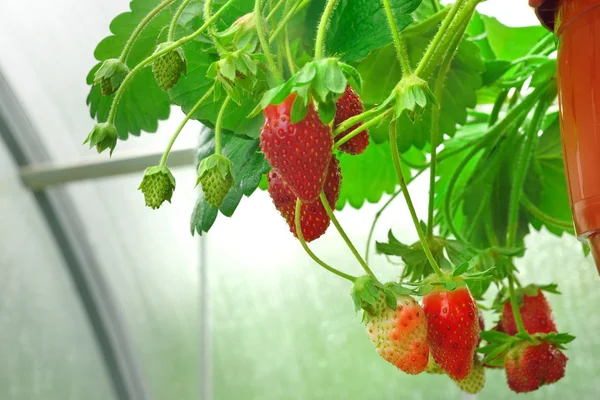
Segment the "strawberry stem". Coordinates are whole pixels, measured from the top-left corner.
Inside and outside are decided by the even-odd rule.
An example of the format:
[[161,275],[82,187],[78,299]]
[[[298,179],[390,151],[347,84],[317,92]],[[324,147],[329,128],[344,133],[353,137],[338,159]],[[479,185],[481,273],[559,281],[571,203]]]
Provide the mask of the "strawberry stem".
[[390,115],[393,110],[389,110],[383,113],[382,113],[356,128],[349,133],[334,144],[334,149],[337,149],[345,143],[347,142],[357,135],[366,130],[372,126],[376,125],[384,119]]
[[296,202],[295,213],[295,221],[296,233],[299,240],[302,246],[308,255],[318,264],[330,272],[352,282],[356,281],[357,278],[340,271],[330,266],[316,256],[310,249],[305,241],[302,231],[301,224],[301,208],[302,204],[299,198]]
[[405,43],[402,39],[395,20],[390,4],[390,0],[383,0],[383,5],[385,10],[388,23],[393,39],[397,54],[397,56],[401,66],[403,76],[410,75],[412,71]]
[[537,138],[541,123],[545,115],[548,105],[547,96],[543,96],[538,103],[525,135],[525,139],[521,151],[517,160],[516,169],[513,179],[509,205],[507,234],[506,243],[507,247],[514,247],[516,243],[516,239],[518,224],[519,205],[523,190],[524,181],[529,167],[535,142]]
[[299,11],[310,3],[310,0],[306,0],[303,2],[298,1],[284,16],[280,22],[279,20],[277,27],[269,37],[269,44],[272,44],[280,33],[287,27],[287,22]]
[[558,219],[547,214],[532,203],[527,196],[523,193],[520,198],[520,202],[532,215],[541,220],[544,224],[553,225],[557,227],[571,232],[574,228],[572,222]]
[[266,21],[269,22],[275,15],[275,14],[279,8],[283,5],[286,0],[279,0],[277,4],[272,7],[269,13],[266,18]]
[[161,158],[159,165],[165,165],[167,161],[170,152],[173,145],[183,128],[189,120],[204,102],[213,93],[214,87],[213,85],[198,101],[193,107],[186,115],[174,133],[169,142]]
[[217,117],[216,121],[214,134],[215,136],[215,154],[221,155],[221,139],[222,123],[225,111],[232,97],[227,96],[222,104]]
[[113,99],[108,117],[106,122],[112,124],[114,121],[118,105],[119,102],[127,85],[139,71],[157,59],[177,48],[191,41],[201,34],[228,9],[238,0],[228,0],[225,4],[202,25],[199,29],[187,36],[180,38],[172,44],[149,56],[141,62],[129,72],[119,87]]
[[[216,30],[213,24],[210,24],[208,28],[209,33],[217,50],[220,55],[226,51],[221,43],[219,38],[216,35]],[[205,0],[203,9],[204,17],[205,21],[209,20],[211,16],[212,4],[212,0]]]
[[179,7],[176,12],[170,24],[167,37],[167,41],[173,41],[173,39],[175,27],[183,11],[187,6],[189,4],[190,0],[184,0]]
[[[296,73],[296,66],[292,55],[289,37],[288,26],[286,25],[284,33],[284,37],[285,55],[289,70],[290,74],[293,75]],[[288,5],[289,3],[292,0],[288,0]]]
[[255,0],[255,5],[254,9],[256,24],[256,29],[258,38],[265,57],[267,62],[268,67],[270,71],[273,75],[278,84],[282,82],[282,78],[275,64],[274,59],[272,55],[269,47],[269,43],[266,36],[265,27],[263,24],[264,20],[263,22],[261,7],[261,0]]
[[331,208],[324,192],[322,191],[320,195],[320,199],[323,206],[326,212],[346,244],[368,275],[375,277],[374,273],[372,271],[363,259],[347,235],[337,219],[334,214]]
[[165,0],[148,13],[137,26],[127,41],[119,57],[119,60],[126,64],[127,58],[132,47],[135,42],[142,31],[154,17],[164,9],[176,0]]
[[444,58],[440,67],[435,84],[434,91],[434,96],[437,103],[433,105],[432,110],[431,137],[430,136],[431,148],[430,173],[430,180],[428,209],[427,232],[427,238],[433,238],[434,216],[435,184],[436,180],[437,154],[438,141],[440,118],[440,114],[441,100],[446,77],[453,59],[466,30],[467,24],[464,24],[461,31],[458,32],[452,43],[448,52]]
[[512,272],[508,276],[510,301],[513,312],[513,314],[517,329],[519,333],[527,333],[525,329],[519,307],[514,288],[514,284]]
[[424,252],[433,270],[438,276],[443,277],[443,274],[432,254],[416,213],[404,176],[401,166],[396,137],[396,121],[395,119],[391,121],[389,129],[389,135],[390,147],[397,176],[414,224]]
[[337,4],[338,0],[328,0],[324,11],[321,17],[317,33],[315,44],[315,54],[314,59],[319,60],[323,57],[324,43],[325,36],[328,24],[332,14]]

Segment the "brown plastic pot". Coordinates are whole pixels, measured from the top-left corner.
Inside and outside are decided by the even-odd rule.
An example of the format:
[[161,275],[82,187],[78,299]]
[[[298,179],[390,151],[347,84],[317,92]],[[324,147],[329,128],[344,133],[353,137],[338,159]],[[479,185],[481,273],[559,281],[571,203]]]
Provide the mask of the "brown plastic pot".
[[[582,240],[588,240],[600,274],[600,0],[546,0],[537,5],[536,12],[542,24],[553,31],[558,39],[558,78],[561,131],[565,168],[576,234]],[[532,0],[530,3],[540,3],[540,1]]]

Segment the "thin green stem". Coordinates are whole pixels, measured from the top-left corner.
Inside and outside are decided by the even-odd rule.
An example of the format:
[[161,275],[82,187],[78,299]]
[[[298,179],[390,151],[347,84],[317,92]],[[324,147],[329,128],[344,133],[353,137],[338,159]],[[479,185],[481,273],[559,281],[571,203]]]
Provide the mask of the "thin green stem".
[[170,24],[167,37],[167,41],[173,41],[174,33],[175,28],[180,16],[191,0],[184,0],[178,8]]
[[320,199],[323,206],[327,214],[338,231],[340,235],[357,260],[368,275],[375,277],[372,271],[367,264],[363,259],[347,235],[334,214],[330,206],[327,198],[323,190],[320,195]]
[[176,0],[166,0],[162,2],[147,14],[137,26],[127,41],[119,57],[119,60],[126,63],[127,58],[132,47],[135,42],[142,31],[154,17],[168,6]]
[[431,29],[437,26],[441,22],[442,22],[451,9],[451,7],[444,7],[439,11],[420,22],[409,26],[405,28],[402,32],[405,37],[422,35],[422,33]]
[[314,254],[310,249],[305,241],[302,230],[301,225],[301,208],[302,204],[299,198],[296,202],[295,213],[295,223],[296,233],[299,240],[302,246],[308,255],[318,264],[330,272],[352,282],[356,281],[357,278],[340,271],[330,266],[323,261]]
[[122,83],[119,87],[113,99],[107,122],[113,124],[116,113],[118,104],[122,96],[127,85],[140,70],[162,56],[194,39],[201,34],[232,5],[239,0],[229,0],[197,30],[193,33],[189,35],[179,39],[169,46],[165,47],[160,51],[154,53],[145,59],[132,69],[124,79]]
[[[213,23],[208,26],[208,30],[217,50],[221,54],[227,51],[224,48],[216,34],[217,33]],[[211,18],[212,2],[214,0],[205,0],[203,11],[205,22]]]
[[506,243],[507,247],[514,247],[516,244],[516,239],[518,224],[519,205],[523,190],[523,186],[532,156],[534,147],[543,118],[545,115],[548,104],[544,96],[538,103],[525,135],[525,139],[517,161],[516,171],[513,178],[510,198],[509,202],[508,223]]
[[200,107],[213,92],[214,86],[205,93],[186,115],[172,136],[161,158],[159,165],[165,165],[167,161],[169,154],[174,143],[182,130],[186,124]]
[[512,273],[508,275],[510,301],[513,312],[514,319],[517,327],[518,333],[527,333],[525,329],[517,299],[515,292],[513,278]]
[[315,55],[314,57],[317,61],[323,57],[324,44],[325,36],[328,24],[332,14],[337,4],[338,0],[327,0],[327,3],[323,14],[322,14],[318,28],[315,44]]
[[500,92],[500,93],[497,97],[494,103],[494,105],[488,121],[488,126],[492,126],[493,125],[497,122],[500,112],[507,98],[509,91],[510,90],[504,90]]
[[389,139],[393,162],[400,185],[408,207],[420,241],[424,252],[434,272],[439,276],[443,276],[443,274],[432,254],[421,226],[412,201],[401,166],[397,145],[396,134],[396,120],[394,120],[390,123],[389,132]]
[[268,67],[270,71],[273,75],[278,84],[282,82],[282,77],[279,73],[278,69],[275,64],[273,56],[270,49],[265,30],[264,22],[262,16],[262,11],[261,4],[262,0],[255,0],[254,10],[256,21],[256,29],[258,38],[265,57],[267,62]]
[[411,75],[412,71],[405,43],[402,39],[394,17],[390,3],[390,0],[382,0],[386,15],[388,23],[396,49],[398,59],[400,63],[402,70],[403,76]]
[[286,61],[291,75],[294,75],[296,72],[296,67],[291,50],[290,42],[289,37],[288,28],[286,25],[284,35],[284,41],[285,51]]
[[309,1],[302,2],[298,2],[286,13],[282,19],[278,24],[276,28],[270,36],[269,40],[269,44],[271,44],[275,41],[278,36],[287,26],[288,21],[298,12],[304,7],[309,4]]
[[393,112],[391,109],[386,112],[378,115],[367,122],[356,128],[345,136],[339,140],[334,144],[334,149],[337,149],[345,143],[352,139],[355,136],[366,130],[371,127],[379,123]]
[[271,9],[269,13],[266,18],[267,23],[268,22],[273,18],[280,7],[284,4],[286,0],[279,0],[277,4],[273,7]]
[[384,211],[393,201],[401,192],[401,189],[391,196],[388,200],[376,213],[372,223],[370,229],[367,239],[365,253],[365,262],[368,263],[369,261],[370,245],[375,228],[376,225],[380,217]]
[[564,221],[553,217],[547,214],[536,206],[531,201],[527,196],[523,193],[521,197],[520,202],[532,215],[539,219],[546,224],[555,226],[562,229],[572,231],[573,229],[573,222]]
[[231,99],[228,95],[223,102],[218,114],[217,119],[215,125],[215,152],[217,155],[221,155],[221,139],[222,123],[225,111]]
[[549,33],[532,47],[527,54],[530,55],[537,54],[544,51],[549,45],[554,44],[555,40],[555,36],[553,33]]
[[440,8],[440,6],[438,0],[430,0],[433,8],[434,12],[438,12]]

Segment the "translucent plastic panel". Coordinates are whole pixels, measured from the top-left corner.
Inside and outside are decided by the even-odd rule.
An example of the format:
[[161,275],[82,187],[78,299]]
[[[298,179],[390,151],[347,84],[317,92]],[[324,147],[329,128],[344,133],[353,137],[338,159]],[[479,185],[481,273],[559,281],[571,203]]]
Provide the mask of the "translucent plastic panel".
[[[278,400],[283,399],[371,399],[460,399],[464,396],[448,377],[428,375],[408,376],[381,360],[372,347],[359,317],[355,315],[349,293],[349,283],[323,270],[306,256],[265,193],[260,193],[243,203],[232,219],[218,221],[207,241],[211,304],[213,391],[215,400],[242,399]],[[527,258],[518,261],[524,271],[521,281],[542,283],[557,282],[564,295],[549,297],[559,328],[579,337],[569,346],[567,376],[558,384],[546,387],[533,394],[518,396],[525,399],[563,398],[596,399],[600,394],[596,373],[600,366],[600,340],[597,335],[600,325],[596,307],[600,300],[599,283],[592,261],[583,257],[580,245],[573,237],[555,238],[546,233],[534,233],[529,237]],[[331,226],[326,235],[311,245],[315,252],[334,266],[356,274],[360,273],[358,265]],[[402,240],[415,241],[416,237],[404,203],[399,198],[382,218],[375,237],[382,240],[390,226]],[[340,221],[361,252],[367,236],[369,223],[378,207],[368,206],[360,211],[346,209],[339,214]],[[518,398],[506,387],[504,371],[487,371],[488,384],[479,397],[483,399]],[[379,276],[390,279],[399,274],[400,268],[375,255],[371,266]],[[421,181],[414,188],[420,215],[424,215],[425,191]],[[493,316],[487,315],[487,324],[491,326]]]
[[89,323],[56,245],[31,194],[22,188],[15,168],[2,140],[0,140],[0,351],[0,400],[109,400],[114,398],[113,390]]
[[88,182],[70,184],[68,187],[80,215],[84,216],[83,223],[96,258],[103,269],[109,283],[116,303],[120,310],[135,353],[139,358],[144,379],[152,399],[173,399],[190,400],[199,398],[199,378],[200,374],[199,347],[200,328],[199,323],[198,264],[199,254],[197,238],[192,237],[189,230],[189,219],[195,200],[195,168],[191,166],[187,168],[176,168],[172,171],[177,180],[177,188],[172,199],[172,204],[166,203],[157,211],[144,206],[143,195],[137,189],[142,175],[136,174]]

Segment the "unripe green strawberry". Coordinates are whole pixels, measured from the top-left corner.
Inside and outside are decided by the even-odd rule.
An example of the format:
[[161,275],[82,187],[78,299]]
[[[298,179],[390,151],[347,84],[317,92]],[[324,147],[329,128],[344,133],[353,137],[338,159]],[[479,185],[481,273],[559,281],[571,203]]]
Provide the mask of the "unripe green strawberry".
[[480,360],[476,357],[471,371],[467,377],[460,381],[454,380],[458,387],[464,392],[470,394],[477,394],[482,390],[485,385],[485,373],[484,368]]
[[94,126],[92,130],[87,137],[83,144],[89,143],[91,148],[95,146],[98,152],[101,153],[108,148],[111,156],[116,145],[118,137],[116,128],[113,124],[105,123],[99,123]]
[[427,366],[425,370],[427,373],[436,374],[445,374],[445,373],[441,368],[435,361],[431,355],[430,353],[429,360]]
[[225,197],[234,184],[233,167],[233,163],[227,158],[221,155],[214,154],[202,160],[199,166],[197,184],[201,184],[206,200],[212,207],[220,208]]
[[129,72],[129,69],[125,63],[118,59],[109,59],[104,61],[100,67],[96,72],[94,76],[94,84],[100,84],[101,91],[102,95],[107,96],[115,92],[119,87]]
[[409,374],[419,374],[426,369],[429,359],[429,347],[427,343],[427,324],[424,311],[412,297],[405,295],[397,295],[396,300],[396,307],[392,310],[382,295],[377,303],[375,314],[370,316],[367,328],[369,336],[380,356],[401,370]]
[[[183,50],[180,46],[174,49],[161,56],[153,62],[152,69],[155,79],[160,88],[166,91],[173,87],[177,82],[182,74],[186,74],[187,66],[185,55]],[[164,42],[157,47],[155,53],[157,53],[170,46],[175,42]]]
[[175,179],[166,165],[160,165],[147,168],[142,181],[138,189],[142,191],[144,195],[146,206],[156,209],[160,207],[165,200],[171,202],[172,195],[175,189]]

